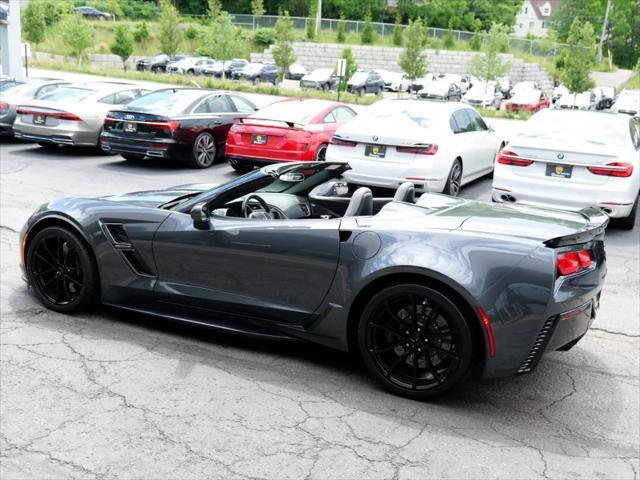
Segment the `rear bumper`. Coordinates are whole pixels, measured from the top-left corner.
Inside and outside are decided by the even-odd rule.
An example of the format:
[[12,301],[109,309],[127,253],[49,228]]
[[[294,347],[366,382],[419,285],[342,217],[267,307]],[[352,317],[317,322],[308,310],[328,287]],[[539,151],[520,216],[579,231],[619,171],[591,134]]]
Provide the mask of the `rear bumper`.
[[95,147],[98,142],[98,132],[89,129],[89,126],[83,125],[73,126],[73,128],[63,125],[48,127],[43,127],[31,125],[19,121],[19,118],[14,124],[13,128],[15,137],[36,142],[42,142],[62,145],[77,146],[88,146]]
[[492,195],[493,201],[504,203],[519,203],[548,208],[576,211],[589,206],[597,206],[602,209],[612,218],[629,216],[638,193],[638,179],[610,177],[605,183],[598,185],[591,185],[571,183],[556,179],[522,177],[507,170],[511,168],[523,168],[496,165],[493,182]]
[[108,133],[101,134],[101,146],[104,151],[111,153],[137,155],[158,158],[176,158],[176,144],[175,140],[171,139],[160,141],[139,140],[131,138],[124,139]]
[[[285,162],[288,160],[276,160],[263,158],[251,157],[232,155],[227,154],[226,157],[229,163],[233,166],[259,167],[272,164]],[[289,160],[292,162],[300,160]]]

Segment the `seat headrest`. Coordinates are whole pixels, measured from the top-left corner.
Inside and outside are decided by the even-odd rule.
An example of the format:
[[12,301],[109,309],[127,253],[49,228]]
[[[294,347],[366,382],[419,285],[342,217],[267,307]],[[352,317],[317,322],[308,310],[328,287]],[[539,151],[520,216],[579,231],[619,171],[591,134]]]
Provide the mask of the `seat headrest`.
[[364,216],[368,216],[373,214],[373,196],[371,190],[365,187],[361,187],[354,192],[351,198],[348,206],[343,217]]
[[409,203],[415,203],[415,186],[410,182],[405,182],[398,188],[394,196],[394,201],[404,202]]

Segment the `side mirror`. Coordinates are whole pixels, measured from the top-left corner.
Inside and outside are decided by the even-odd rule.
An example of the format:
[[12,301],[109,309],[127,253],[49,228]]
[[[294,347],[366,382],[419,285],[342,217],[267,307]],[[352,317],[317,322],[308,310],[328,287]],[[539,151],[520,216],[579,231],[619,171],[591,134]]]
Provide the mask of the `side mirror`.
[[489,126],[488,127],[488,131],[491,132],[495,132],[495,127],[491,125]]
[[209,217],[209,213],[206,206],[206,202],[196,204],[191,210],[190,215],[193,221],[193,224],[196,229],[204,230],[208,230],[210,227]]

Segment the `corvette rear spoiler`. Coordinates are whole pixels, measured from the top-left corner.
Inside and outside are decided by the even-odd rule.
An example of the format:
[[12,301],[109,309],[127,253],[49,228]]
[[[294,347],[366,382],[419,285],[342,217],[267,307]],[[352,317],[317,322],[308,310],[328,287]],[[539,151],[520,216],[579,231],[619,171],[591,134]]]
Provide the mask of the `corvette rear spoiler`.
[[587,222],[583,230],[577,231],[573,234],[563,236],[550,239],[545,241],[544,245],[552,248],[589,242],[604,233],[605,229],[609,222],[609,218],[600,208],[594,207],[588,207],[580,210],[576,213],[583,217]]

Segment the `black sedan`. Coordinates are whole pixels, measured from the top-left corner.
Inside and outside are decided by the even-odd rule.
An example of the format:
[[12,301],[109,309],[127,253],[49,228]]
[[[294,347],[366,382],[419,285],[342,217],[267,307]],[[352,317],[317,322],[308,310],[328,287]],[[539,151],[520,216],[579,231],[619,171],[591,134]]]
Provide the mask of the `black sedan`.
[[231,78],[237,80],[245,80],[253,83],[266,82],[276,85],[279,70],[277,66],[274,64],[251,63],[240,70],[236,70],[232,72]]
[[89,19],[98,20],[114,20],[114,16],[110,13],[101,11],[93,7],[87,6],[79,6],[81,7],[74,8],[73,12],[80,15],[85,18]]
[[605,214],[593,207],[577,213],[478,202],[434,194],[424,194],[416,201],[412,183],[404,183],[392,198],[374,198],[369,188],[346,184],[340,177],[350,166],[339,162],[306,162],[270,165],[218,186],[197,185],[97,198],[66,198],[43,205],[30,217],[20,233],[23,274],[42,303],[53,311],[71,313],[103,304],[266,339],[295,339],[318,343],[338,350],[358,352],[373,376],[387,389],[401,395],[422,399],[442,393],[474,373],[487,379],[532,372],[545,351],[568,350],[586,334],[596,314],[606,269],[604,242]]
[[186,161],[195,168],[208,168],[219,158],[224,158],[224,148],[229,128],[236,119],[244,117],[254,112],[256,108],[254,104],[240,94],[192,88],[170,88],[153,92],[136,100],[119,110],[110,111],[105,120],[100,145],[105,152],[120,153],[125,159],[134,160],[146,157],[163,158],[172,158]]
[[148,70],[155,72],[160,71],[164,71],[167,65],[171,60],[169,56],[163,53],[159,53],[159,54],[139,60],[136,65],[136,69],[139,71],[143,71]]

